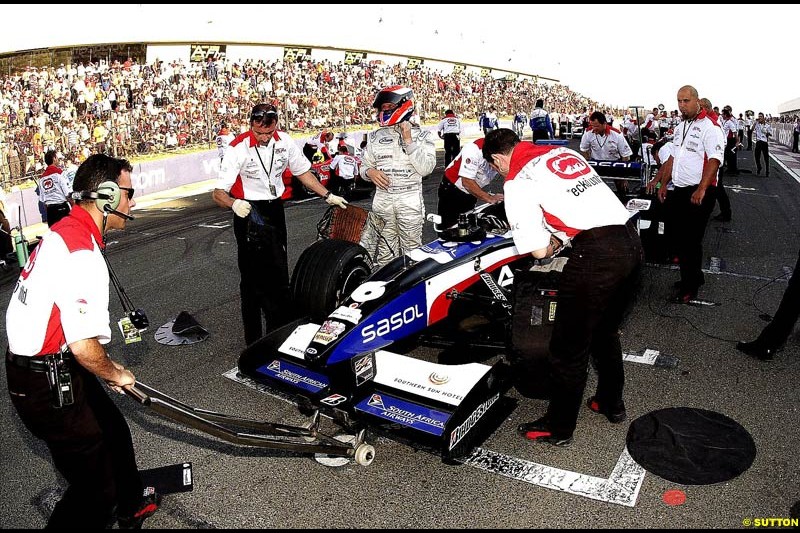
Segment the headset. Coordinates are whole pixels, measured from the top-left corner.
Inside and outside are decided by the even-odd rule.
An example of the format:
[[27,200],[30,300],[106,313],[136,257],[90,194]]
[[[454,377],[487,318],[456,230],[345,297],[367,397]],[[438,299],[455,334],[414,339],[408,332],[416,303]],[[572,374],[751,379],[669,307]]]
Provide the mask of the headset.
[[96,207],[105,214],[112,213],[125,219],[130,220],[134,220],[134,216],[117,211],[121,201],[121,191],[117,183],[112,181],[106,181],[99,184],[95,191],[86,191],[74,192],[71,197],[75,200],[79,200],[94,199]]

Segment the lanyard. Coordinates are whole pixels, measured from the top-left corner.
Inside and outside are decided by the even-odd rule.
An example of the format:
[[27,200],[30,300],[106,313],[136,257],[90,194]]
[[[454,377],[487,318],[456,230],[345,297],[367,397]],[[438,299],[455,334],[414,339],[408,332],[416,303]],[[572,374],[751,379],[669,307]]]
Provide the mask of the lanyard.
[[264,171],[267,175],[267,182],[268,188],[270,192],[273,196],[277,196],[275,186],[271,182],[271,172],[273,167],[274,159],[274,155],[275,145],[274,141],[270,143],[272,148],[271,156],[270,161],[270,167],[268,171],[265,166],[258,149],[259,147],[257,144],[255,147],[255,151],[262,167]]
[[695,120],[696,119],[691,119],[693,120],[684,121],[682,138],[680,146],[682,147],[686,139],[686,131],[687,125],[691,125]]

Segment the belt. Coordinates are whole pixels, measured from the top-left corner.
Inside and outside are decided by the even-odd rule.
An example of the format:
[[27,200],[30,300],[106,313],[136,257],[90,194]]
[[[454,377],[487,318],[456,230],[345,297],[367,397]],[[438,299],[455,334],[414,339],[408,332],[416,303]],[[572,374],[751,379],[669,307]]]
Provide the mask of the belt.
[[6,360],[15,366],[33,371],[34,372],[48,372],[49,369],[50,355],[40,356],[19,356],[7,351],[6,354]]
[[609,234],[618,233],[625,230],[629,233],[632,231],[636,231],[632,221],[630,219],[626,224],[603,226],[581,231],[575,238],[577,241],[581,237],[592,237],[596,238],[605,236]]

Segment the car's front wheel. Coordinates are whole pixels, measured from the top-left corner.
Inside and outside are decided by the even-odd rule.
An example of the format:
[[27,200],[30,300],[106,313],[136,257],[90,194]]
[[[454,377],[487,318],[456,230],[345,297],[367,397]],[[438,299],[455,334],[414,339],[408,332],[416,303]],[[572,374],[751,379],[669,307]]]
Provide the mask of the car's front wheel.
[[299,312],[309,315],[315,322],[321,321],[343,301],[357,287],[369,276],[371,270],[368,252],[358,244],[336,239],[324,239],[314,243],[302,253],[296,264],[292,275],[291,286],[292,294]]

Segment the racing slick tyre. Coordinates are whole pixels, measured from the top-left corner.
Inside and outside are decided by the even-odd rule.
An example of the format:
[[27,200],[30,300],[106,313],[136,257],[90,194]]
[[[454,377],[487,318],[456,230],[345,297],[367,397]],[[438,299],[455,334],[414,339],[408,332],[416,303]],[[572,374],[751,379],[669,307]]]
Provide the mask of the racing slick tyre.
[[298,311],[309,316],[316,322],[324,320],[350,293],[364,281],[371,272],[368,252],[358,244],[336,239],[324,239],[314,243],[302,253],[296,264],[292,275],[291,290]]

